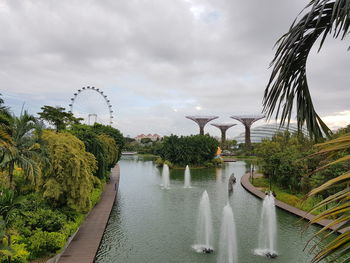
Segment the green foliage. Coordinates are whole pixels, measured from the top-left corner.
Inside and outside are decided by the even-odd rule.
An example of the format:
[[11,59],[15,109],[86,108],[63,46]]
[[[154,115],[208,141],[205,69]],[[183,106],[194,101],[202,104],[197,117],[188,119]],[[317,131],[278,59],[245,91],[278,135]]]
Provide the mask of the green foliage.
[[222,158],[215,158],[210,162],[215,166],[221,166],[223,163],[224,162]]
[[28,249],[30,250],[33,257],[43,256],[55,253],[63,247],[66,241],[66,237],[64,234],[55,232],[49,232],[43,231],[39,229],[34,232],[32,236],[28,238]]
[[215,138],[210,137],[206,135],[201,135],[183,136],[179,137],[175,135],[168,136],[170,137],[165,137],[162,147],[160,151],[160,155],[162,159],[167,160],[176,165],[184,166],[188,164],[191,165],[202,165],[207,162],[211,161],[214,157],[218,147],[219,143]]
[[[119,149],[113,139],[120,134],[106,135],[119,130],[99,126],[91,127],[84,125],[75,130],[69,131],[83,139],[84,143],[73,135],[65,132],[43,131],[37,120],[26,112],[19,117],[11,116],[0,97],[0,232],[0,262],[26,262],[30,259],[51,255],[63,247],[68,237],[74,233],[85,218],[85,212],[93,205],[97,203],[104,188],[99,179],[93,176],[97,169],[96,160],[98,156],[104,167],[104,174],[108,175],[108,169],[116,163],[119,157],[118,153]],[[79,121],[71,115],[66,113],[63,108],[56,108],[45,106],[41,117],[56,126],[57,130],[61,130]],[[94,154],[88,153],[87,149]]]
[[101,179],[105,178],[109,170],[117,163],[119,151],[114,139],[106,134],[98,134],[92,126],[84,125],[74,125],[69,131],[77,137],[84,142],[86,150],[94,155],[97,161],[97,169],[95,175]]
[[111,136],[105,134],[101,134],[97,136],[103,146],[105,154],[105,158],[107,162],[108,168],[108,170],[113,167],[117,162],[119,157],[118,154],[118,147],[115,141]]
[[104,184],[99,184],[98,187],[94,188],[94,190],[92,192],[91,196],[91,200],[92,206],[95,206],[100,199],[104,188]]
[[40,155],[40,145],[37,143],[36,138],[32,133],[39,128],[35,118],[25,111],[20,117],[13,117],[8,128],[8,132],[12,139],[12,142],[9,147],[0,149],[2,157],[0,163],[0,169],[8,171],[8,175],[10,187],[14,188],[13,181],[15,166],[22,168],[26,179],[31,181],[31,183],[35,185],[36,178],[40,176],[40,169],[39,165]]
[[113,138],[115,142],[118,147],[118,155],[116,160],[119,161],[119,160],[121,156],[121,151],[123,150],[125,142],[124,139],[123,134],[117,129],[110,126],[106,126],[101,124],[95,123],[93,127],[92,125],[94,132],[96,132],[98,134],[104,134],[109,136]]
[[153,141],[149,138],[142,138],[141,141],[142,145],[143,144],[151,143]]
[[259,159],[259,164],[265,176],[271,179],[272,182],[284,187],[288,187],[292,191],[307,191],[309,186],[304,184],[303,176],[307,174],[307,162],[304,157],[306,157],[312,146],[312,143],[302,135],[296,134],[292,135],[288,132],[276,134],[271,140],[264,140],[263,142],[256,146],[255,152]]
[[[39,229],[43,229],[49,232],[56,232],[61,230],[66,222],[66,216],[60,212],[56,210],[46,209],[40,208],[33,211],[26,211],[22,213],[22,221],[23,225],[21,227],[21,232],[26,235],[30,235],[33,230]],[[27,230],[27,233],[26,233],[22,230]]]
[[28,262],[28,260],[30,256],[30,252],[28,250],[27,252],[26,244],[25,244],[22,242],[23,240],[20,236],[16,235],[17,236],[12,236],[12,243],[11,247],[13,250],[13,254],[11,262],[14,263],[23,263]]
[[86,150],[94,155],[97,161],[97,169],[95,175],[101,179],[105,178],[108,172],[117,162],[119,158],[119,149],[113,137],[106,134],[97,132],[93,126],[83,125],[73,125],[69,131],[80,139],[85,144]]
[[50,124],[56,127],[56,131],[60,131],[66,129],[67,126],[74,124],[77,124],[83,119],[79,118],[75,118],[72,112],[65,112],[65,108],[61,107],[55,107],[45,105],[45,106],[41,107],[42,111],[38,113],[41,119],[46,121]]
[[80,211],[86,211],[91,207],[90,197],[95,179],[93,175],[96,169],[96,160],[93,154],[86,152],[84,143],[74,136],[68,133],[57,133],[50,131],[44,131],[43,138],[46,141],[51,165],[51,169],[45,172],[43,180],[43,196],[61,205],[66,205],[71,208]]
[[145,144],[135,141],[136,140],[132,141],[129,140],[129,142],[127,142],[124,148],[125,151],[137,152],[137,153],[141,154],[160,155],[160,152],[163,145],[163,141],[159,141],[151,142]]
[[[290,192],[285,188],[277,186],[279,185],[272,184],[272,189],[273,191],[276,195],[276,199],[307,212],[318,202],[320,201],[320,197],[316,197],[310,198],[306,200],[303,199],[303,194],[294,194]],[[262,177],[258,177],[253,179],[252,183],[254,186],[260,188],[262,192],[268,191],[269,189],[269,180],[266,178]],[[315,211],[314,215],[315,214],[318,214],[322,211]]]

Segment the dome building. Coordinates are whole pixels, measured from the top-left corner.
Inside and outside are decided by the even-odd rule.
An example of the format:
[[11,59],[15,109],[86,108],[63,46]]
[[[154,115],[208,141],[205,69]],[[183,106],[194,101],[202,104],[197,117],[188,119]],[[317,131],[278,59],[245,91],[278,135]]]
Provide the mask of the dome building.
[[[287,130],[287,126],[280,127],[278,123],[277,125],[276,123],[274,124],[267,124],[256,127],[251,129],[251,142],[254,143],[259,143],[264,139],[272,139],[273,136],[278,132],[282,132]],[[243,132],[237,136],[233,138],[233,139],[237,141],[238,144],[241,144],[245,142],[245,133]],[[288,131],[292,133],[298,132],[298,128],[296,124],[291,123],[289,126]],[[308,134],[307,130],[303,128],[302,131],[304,135],[308,135]]]

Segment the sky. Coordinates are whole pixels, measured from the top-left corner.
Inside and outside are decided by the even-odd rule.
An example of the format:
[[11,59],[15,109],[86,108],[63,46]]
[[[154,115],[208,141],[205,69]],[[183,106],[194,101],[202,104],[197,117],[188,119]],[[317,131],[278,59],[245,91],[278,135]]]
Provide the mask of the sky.
[[[6,103],[17,116],[23,108],[35,115],[43,105],[60,106],[69,109],[70,99],[77,90],[87,86],[93,86],[103,91],[108,97],[113,108],[114,126],[122,131],[124,135],[133,137],[139,134],[157,133],[161,135],[178,134],[188,135],[198,133],[198,126],[184,117],[187,115],[211,115],[220,116],[213,123],[238,123],[226,133],[230,139],[243,131],[243,126],[229,116],[240,114],[259,114],[262,109],[262,97],[271,72],[270,63],[274,56],[274,44],[286,31],[308,1],[304,0],[124,0],[117,1],[113,0],[0,0],[0,91]],[[321,51],[317,54],[317,46],[311,52],[307,64],[308,81],[316,110],[329,126],[334,129],[350,124],[349,84],[350,76],[348,72],[350,64],[347,40],[342,41],[328,38]],[[97,114],[101,123],[108,123],[108,108],[103,98],[96,91],[84,91],[78,95],[73,107],[73,113],[85,117],[89,114]],[[221,133],[217,128],[207,124],[205,131],[216,137]],[[255,126],[265,123],[260,121]]]

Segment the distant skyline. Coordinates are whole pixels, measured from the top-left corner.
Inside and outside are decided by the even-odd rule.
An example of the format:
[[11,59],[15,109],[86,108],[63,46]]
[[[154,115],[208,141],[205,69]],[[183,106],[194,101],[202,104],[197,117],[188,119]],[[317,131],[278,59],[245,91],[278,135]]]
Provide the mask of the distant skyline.
[[[244,130],[243,126],[229,117],[236,114],[261,114],[263,93],[271,72],[269,65],[274,56],[274,44],[289,28],[294,19],[309,1],[305,0],[248,0],[242,1],[210,0],[132,0],[128,1],[64,0],[60,1],[46,0],[0,0],[0,92],[6,104],[18,115],[23,105],[31,114],[36,114],[43,105],[62,106],[69,110],[70,99],[77,89],[87,86],[94,86],[104,91],[113,106],[115,127],[133,138],[140,133],[167,135],[172,133],[185,135],[198,133],[198,125],[184,117],[188,115],[214,115],[221,116],[214,122],[238,123],[227,132],[228,139],[236,136]],[[316,110],[327,124],[334,129],[350,124],[349,84],[350,78],[348,71],[350,64],[347,40],[342,41],[329,38],[319,54],[316,47],[312,50],[307,66],[308,81]],[[102,99],[92,93],[84,92],[76,99],[75,114],[95,113],[107,123],[107,107]],[[220,130],[208,124],[204,130],[215,136],[220,136]],[[261,125],[264,121],[258,121],[253,127]]]

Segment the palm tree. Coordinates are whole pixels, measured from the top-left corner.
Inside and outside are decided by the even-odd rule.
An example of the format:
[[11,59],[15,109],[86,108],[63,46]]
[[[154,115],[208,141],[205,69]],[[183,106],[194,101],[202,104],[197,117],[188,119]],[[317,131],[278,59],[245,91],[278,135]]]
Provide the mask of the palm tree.
[[[10,134],[10,122],[12,118],[12,117],[8,108],[9,107],[4,106],[4,101],[0,96],[0,147],[9,147],[9,146],[12,142],[12,140]],[[1,97],[1,93],[0,95]]]
[[2,148],[2,159],[0,164],[0,168],[8,170],[9,182],[10,187],[13,187],[13,179],[15,166],[22,168],[24,173],[27,178],[31,179],[32,182],[35,182],[35,178],[40,172],[40,168],[38,164],[39,157],[39,153],[40,145],[36,143],[33,133],[37,126],[35,118],[25,111],[20,117],[13,117],[11,124],[11,137],[13,142],[10,148]]
[[11,227],[13,222],[16,215],[14,213],[16,208],[20,207],[24,199],[21,197],[16,197],[14,191],[7,189],[2,189],[0,192],[0,225],[1,223],[0,230],[0,236],[5,236],[7,240],[7,246],[3,245],[0,241],[0,252],[8,256],[8,262],[11,262],[11,258],[13,254],[13,250],[11,248],[11,235],[15,234]]
[[[316,112],[313,105],[306,77],[306,62],[310,51],[317,39],[321,38],[320,50],[327,36],[344,39],[349,32],[350,22],[350,0],[311,0],[303,11],[306,12],[300,19],[296,19],[287,33],[280,38],[276,44],[278,48],[272,63],[273,69],[268,85],[265,91],[263,103],[266,116],[270,117],[274,114],[282,119],[280,124],[289,123],[295,101],[298,126],[300,129],[305,123],[310,134],[316,141],[325,136],[330,136],[331,131]],[[346,227],[350,226],[350,174],[346,173],[334,179],[311,191],[308,196],[314,195],[334,185],[341,186],[343,190],[333,195],[316,205],[314,209],[325,207],[330,203],[336,203],[333,207],[328,209],[315,218],[312,223],[333,215],[338,216],[334,224],[344,224],[337,227],[338,231],[343,229],[344,233],[334,238],[329,233],[325,235],[330,239],[325,247],[317,253],[311,262],[318,262],[325,258],[340,257],[350,252],[350,232]],[[323,154],[331,156],[340,151],[350,152],[350,134],[348,133],[342,136],[319,145],[320,151],[316,154]],[[350,156],[346,155],[338,160],[331,162],[323,168],[333,164],[350,160]],[[330,224],[315,234],[321,236],[334,225]],[[345,260],[342,262],[350,262]]]

